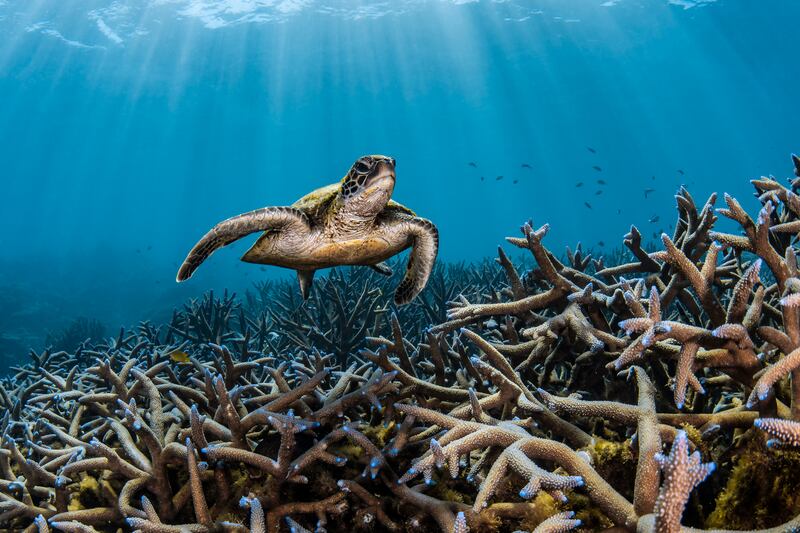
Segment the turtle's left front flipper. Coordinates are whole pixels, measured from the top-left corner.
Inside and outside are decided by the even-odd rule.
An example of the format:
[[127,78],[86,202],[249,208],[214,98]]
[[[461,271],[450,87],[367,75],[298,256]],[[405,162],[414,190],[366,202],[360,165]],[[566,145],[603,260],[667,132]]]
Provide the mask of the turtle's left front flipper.
[[310,223],[306,215],[301,211],[292,207],[266,207],[236,216],[223,221],[214,226],[191,250],[181,266],[177,275],[178,282],[188,279],[204,260],[208,258],[214,251],[254,232],[270,230],[281,230],[308,231]]
[[435,262],[438,251],[439,241],[438,229],[430,220],[418,218],[413,218],[403,222],[402,230],[406,232],[412,240],[412,249],[404,276],[395,293],[395,304],[402,305],[409,303],[423,290],[429,278]]

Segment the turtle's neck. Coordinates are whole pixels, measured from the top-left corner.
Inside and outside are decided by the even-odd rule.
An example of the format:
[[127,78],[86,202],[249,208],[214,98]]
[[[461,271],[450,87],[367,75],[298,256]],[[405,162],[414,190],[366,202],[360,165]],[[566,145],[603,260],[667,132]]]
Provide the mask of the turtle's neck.
[[343,205],[341,199],[337,198],[333,207],[333,214],[329,217],[326,226],[328,232],[340,236],[349,236],[360,237],[367,233],[374,227],[376,216],[357,213]]

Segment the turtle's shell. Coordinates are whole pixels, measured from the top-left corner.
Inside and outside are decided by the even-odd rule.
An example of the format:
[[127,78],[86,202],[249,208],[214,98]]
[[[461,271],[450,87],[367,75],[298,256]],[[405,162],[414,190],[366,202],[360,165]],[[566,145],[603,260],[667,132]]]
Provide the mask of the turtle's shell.
[[[341,188],[341,182],[337,182],[312,191],[295,202],[291,206],[305,213],[313,224],[324,224],[334,206],[334,202],[338,193]],[[411,216],[416,216],[414,212],[406,207],[392,200],[390,200],[381,215],[401,213]]]

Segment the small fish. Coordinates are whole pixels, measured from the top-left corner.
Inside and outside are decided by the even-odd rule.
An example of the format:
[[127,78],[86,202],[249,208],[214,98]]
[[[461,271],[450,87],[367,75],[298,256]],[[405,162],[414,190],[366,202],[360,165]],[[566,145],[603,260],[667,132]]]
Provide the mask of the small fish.
[[600,195],[604,192],[601,190],[597,190],[595,193],[596,197],[598,195]]
[[521,166],[521,168],[532,169],[532,167],[531,165],[526,163],[522,163]]
[[651,175],[651,180],[655,181],[656,178],[654,174],[652,177]]
[[176,363],[183,364],[190,362],[190,357],[185,351],[177,350],[172,352],[169,356],[172,361]]
[[481,181],[485,181],[485,177],[483,176],[481,176],[480,179]]
[[148,245],[147,248],[148,251],[152,250],[153,246],[152,248],[152,245]]
[[597,153],[596,149],[595,149],[591,147],[587,146],[586,148],[590,153],[595,154]]
[[595,165],[596,166],[591,167],[595,170],[599,172],[603,171],[601,170],[603,169],[599,166]]
[[622,210],[618,208],[617,211],[618,216],[620,213],[621,215]]
[[592,209],[591,203],[590,205],[588,202],[584,202],[584,204],[588,209]]
[[512,183],[515,184],[517,184],[519,180],[518,179],[514,179]]
[[263,266],[261,267],[260,268],[261,271],[265,271],[267,270],[266,267]]
[[596,180],[599,185],[606,185],[606,182],[604,180],[600,179],[599,179],[597,180]]
[[141,253],[141,249],[137,248],[136,251],[136,253]]
[[478,165],[474,162],[468,162],[467,165],[474,168],[477,168]]
[[647,198],[649,194],[655,191],[655,189],[651,188],[645,188],[644,191],[644,197]]
[[598,242],[598,244],[600,247],[604,247],[605,245],[603,241],[602,240]]
[[684,170],[680,169],[677,170],[677,171],[681,176],[685,175],[685,174]]
[[505,177],[502,175],[500,175],[496,177],[496,181],[499,181],[503,179]]
[[575,185],[575,187],[582,187],[584,183],[579,181]]
[[658,222],[660,217],[657,215],[654,216],[648,220],[648,222],[653,223],[654,223]]

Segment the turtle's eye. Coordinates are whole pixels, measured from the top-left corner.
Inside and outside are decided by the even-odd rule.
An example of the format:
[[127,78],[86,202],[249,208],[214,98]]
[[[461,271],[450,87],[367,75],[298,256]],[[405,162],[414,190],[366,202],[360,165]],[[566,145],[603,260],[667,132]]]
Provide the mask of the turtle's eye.
[[362,160],[359,160],[355,165],[355,169],[358,173],[363,174],[364,174],[370,171],[372,167],[366,162]]

